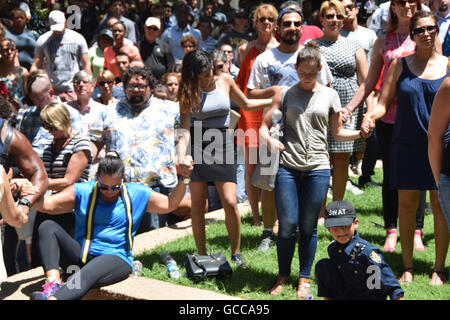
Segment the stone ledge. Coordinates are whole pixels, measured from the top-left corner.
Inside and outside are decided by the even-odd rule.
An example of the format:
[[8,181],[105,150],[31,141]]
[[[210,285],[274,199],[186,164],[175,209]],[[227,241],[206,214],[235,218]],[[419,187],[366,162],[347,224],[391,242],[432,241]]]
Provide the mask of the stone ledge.
[[[240,300],[240,298],[221,294],[206,290],[183,286],[149,278],[131,276],[125,280],[115,284],[97,289],[90,290],[82,300]],[[35,291],[41,291],[44,280],[43,269],[40,267],[8,277],[1,285],[0,296],[0,300],[28,300],[31,293]],[[169,227],[166,227],[151,231],[136,236],[134,242],[134,254],[140,254],[163,244],[192,233],[191,220],[186,220]],[[224,220],[224,211],[221,209],[206,214],[206,223]],[[241,215],[251,211],[248,203],[238,204]]]

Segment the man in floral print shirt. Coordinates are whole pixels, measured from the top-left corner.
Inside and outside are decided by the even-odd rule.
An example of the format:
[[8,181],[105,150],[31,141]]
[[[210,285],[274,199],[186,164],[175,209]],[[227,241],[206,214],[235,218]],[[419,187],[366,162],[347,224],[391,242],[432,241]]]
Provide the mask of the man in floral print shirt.
[[[146,68],[138,67],[132,67],[126,73],[123,80],[126,99],[120,102],[113,108],[105,108],[97,120],[92,123],[89,132],[90,137],[95,146],[93,151],[95,156],[96,152],[106,145],[107,151],[117,151],[124,162],[125,168],[125,181],[138,182],[156,188],[162,187],[170,189],[176,186],[178,180],[175,162],[175,131],[179,118],[179,108],[178,103],[166,100],[161,100],[152,96],[152,90],[156,84],[156,80]],[[152,222],[154,228],[159,227],[158,218],[155,214]]]

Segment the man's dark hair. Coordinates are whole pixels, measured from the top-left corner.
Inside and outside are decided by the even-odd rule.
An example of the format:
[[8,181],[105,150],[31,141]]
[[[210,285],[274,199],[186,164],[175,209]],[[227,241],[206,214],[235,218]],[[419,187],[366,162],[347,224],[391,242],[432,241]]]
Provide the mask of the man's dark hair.
[[122,51],[120,51],[116,53],[116,59],[118,55],[119,56],[126,56],[128,59],[130,63],[131,61],[131,57],[126,53]]
[[11,116],[12,112],[11,105],[10,103],[4,96],[0,95],[0,118],[7,120],[9,120]]
[[123,82],[123,86],[125,89],[128,85],[130,79],[134,76],[140,76],[147,80],[151,89],[153,90],[156,86],[158,83],[158,81],[149,70],[145,67],[131,67],[125,72]]

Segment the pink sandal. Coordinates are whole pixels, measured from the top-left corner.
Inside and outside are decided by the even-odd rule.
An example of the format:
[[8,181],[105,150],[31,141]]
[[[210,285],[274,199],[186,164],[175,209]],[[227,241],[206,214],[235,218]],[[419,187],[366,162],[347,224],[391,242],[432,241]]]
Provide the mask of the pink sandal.
[[397,229],[387,229],[386,232],[386,238],[384,247],[384,251],[387,252],[394,252],[397,241]]
[[424,251],[425,249],[424,245],[423,244],[422,240],[423,232],[422,234],[421,230],[416,230],[414,234],[414,249],[420,251]]

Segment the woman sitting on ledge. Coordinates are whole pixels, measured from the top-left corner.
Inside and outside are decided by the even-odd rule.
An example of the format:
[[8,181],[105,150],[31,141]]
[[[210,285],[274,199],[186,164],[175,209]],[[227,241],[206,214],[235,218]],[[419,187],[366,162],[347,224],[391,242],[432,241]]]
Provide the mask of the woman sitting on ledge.
[[[97,173],[97,179],[87,182],[77,183],[50,197],[41,198],[33,207],[37,210],[51,214],[57,214],[74,211],[75,217],[75,240],[71,237],[57,224],[52,221],[45,221],[39,228],[40,239],[39,243],[46,280],[43,292],[32,292],[30,299],[35,300],[68,300],[81,299],[91,288],[108,285],[124,280],[131,273],[133,261],[132,245],[134,236],[138,228],[143,215],[147,212],[162,214],[171,212],[176,208],[186,192],[186,184],[180,181],[169,197],[153,191],[147,186],[134,183],[127,183],[123,182],[124,170],[123,162],[115,152],[108,152],[105,158],[100,161]],[[63,254],[74,266],[79,266],[75,273],[69,277],[66,284],[62,284],[59,268],[60,258]],[[193,167],[192,159],[185,159],[186,163],[180,171],[185,177],[189,176]],[[67,266],[62,266],[64,271]]]

